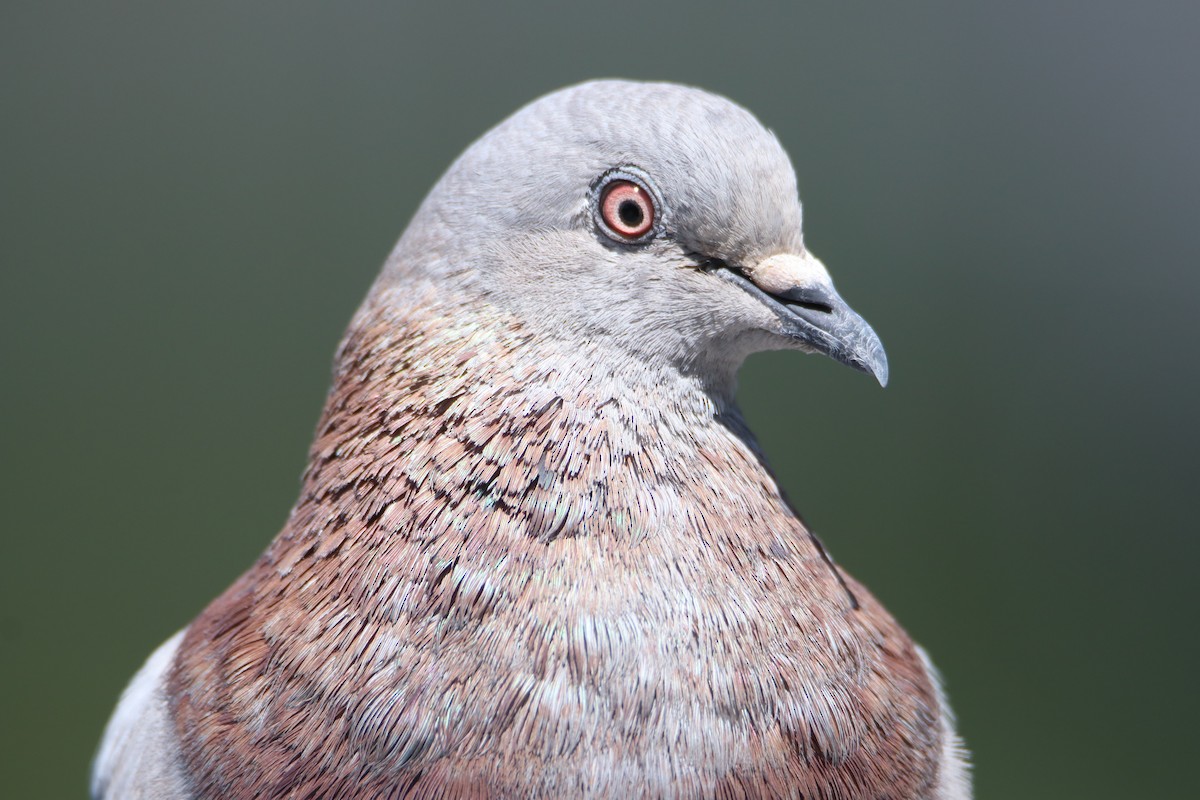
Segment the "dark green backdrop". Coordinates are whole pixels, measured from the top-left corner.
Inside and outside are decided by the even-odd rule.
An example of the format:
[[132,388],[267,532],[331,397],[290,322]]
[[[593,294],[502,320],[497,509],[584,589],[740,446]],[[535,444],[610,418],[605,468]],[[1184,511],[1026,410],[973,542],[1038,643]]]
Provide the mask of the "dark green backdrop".
[[206,3],[4,3],[0,14],[0,378],[3,382],[0,588],[0,794],[10,798],[81,797],[91,753],[122,685],[154,646],[189,619],[253,559],[282,523],[294,496],[338,335],[427,187],[467,143],[528,99],[595,75],[664,78],[705,86],[742,102],[779,134],[798,167],[810,246],[827,262],[844,294],[880,331],[893,364],[890,388],[826,361],[788,353],[756,357],[744,370],[740,397],[786,488],[841,562],[882,598],[941,664],[977,764],[979,798],[1161,798],[1195,796],[1183,771],[1195,762],[1197,489],[1197,227],[1200,223],[1200,3],[815,3],[809,4],[596,4],[407,8],[400,3]]

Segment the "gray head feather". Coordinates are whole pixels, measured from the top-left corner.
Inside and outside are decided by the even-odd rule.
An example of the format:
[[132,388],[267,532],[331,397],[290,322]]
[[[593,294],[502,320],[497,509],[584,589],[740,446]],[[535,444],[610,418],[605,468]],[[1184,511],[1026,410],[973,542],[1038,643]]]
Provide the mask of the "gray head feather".
[[[431,192],[397,246],[375,290],[375,301],[401,307],[420,285],[458,304],[479,304],[474,312],[513,314],[542,335],[575,344],[583,342],[692,371],[716,370],[731,376],[748,352],[779,347],[810,349],[804,341],[783,334],[778,314],[752,295],[700,268],[712,260],[749,268],[778,253],[803,253],[802,217],[793,170],[778,140],[742,107],[702,90],[669,84],[598,80],[556,92],[529,104],[481,138],[460,157]],[[596,217],[596,184],[613,169],[628,169],[643,177],[657,203],[657,236],[636,245],[618,242],[600,232]]]

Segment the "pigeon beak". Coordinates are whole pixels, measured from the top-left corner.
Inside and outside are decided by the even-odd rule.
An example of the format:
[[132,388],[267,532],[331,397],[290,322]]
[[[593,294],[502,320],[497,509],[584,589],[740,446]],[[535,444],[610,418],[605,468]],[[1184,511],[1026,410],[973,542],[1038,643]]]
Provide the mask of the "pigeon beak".
[[774,255],[751,267],[721,269],[718,273],[756,297],[774,311],[782,324],[782,333],[806,349],[825,354],[842,363],[873,375],[883,387],[888,382],[888,363],[882,344],[871,326],[847,305],[835,290],[827,270],[819,260],[807,252]]

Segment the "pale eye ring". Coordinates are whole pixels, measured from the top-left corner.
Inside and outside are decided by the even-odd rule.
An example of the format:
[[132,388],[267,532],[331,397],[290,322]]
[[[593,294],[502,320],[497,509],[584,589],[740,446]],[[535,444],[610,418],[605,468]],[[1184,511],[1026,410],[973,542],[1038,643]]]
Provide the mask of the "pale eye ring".
[[633,181],[619,179],[614,180],[605,187],[600,198],[600,216],[605,226],[620,238],[628,240],[635,240],[644,236],[653,229],[655,221],[655,211],[653,199],[648,191]]

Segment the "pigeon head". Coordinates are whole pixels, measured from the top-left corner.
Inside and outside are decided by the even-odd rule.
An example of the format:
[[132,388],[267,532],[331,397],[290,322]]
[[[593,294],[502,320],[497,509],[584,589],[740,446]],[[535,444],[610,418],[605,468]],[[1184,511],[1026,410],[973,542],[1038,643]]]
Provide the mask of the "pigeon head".
[[789,348],[821,353],[887,381],[887,360],[875,332],[838,295],[823,264],[804,248],[801,210],[793,168],[778,140],[742,107],[705,91],[671,84],[599,80],[556,92],[529,104],[481,138],[462,155],[431,192],[397,246],[372,294],[375,301],[402,307],[425,294],[414,290],[421,284],[457,309],[466,304],[475,315],[510,315],[542,337],[698,372],[732,375],[747,355],[758,350]]

